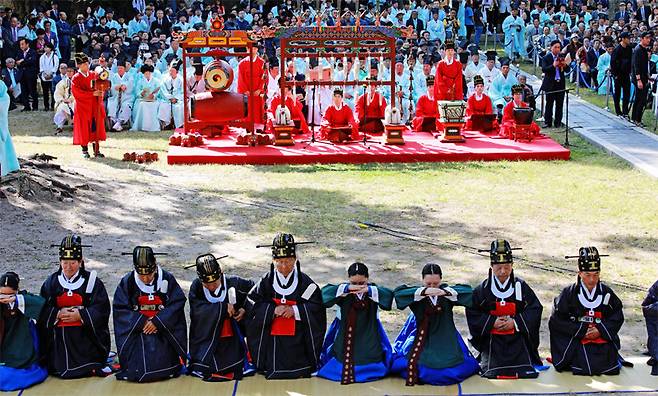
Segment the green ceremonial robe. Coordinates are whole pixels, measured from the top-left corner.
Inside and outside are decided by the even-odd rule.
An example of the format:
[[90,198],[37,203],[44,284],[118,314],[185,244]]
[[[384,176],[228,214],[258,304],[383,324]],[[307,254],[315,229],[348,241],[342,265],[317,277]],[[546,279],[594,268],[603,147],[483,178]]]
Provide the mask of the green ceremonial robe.
[[[441,313],[432,316],[428,324],[427,337],[419,360],[420,364],[436,369],[456,366],[464,362],[464,354],[455,336],[457,332],[453,318],[452,308],[457,305],[470,307],[472,303],[472,287],[459,284],[452,286],[441,284],[440,288],[450,292],[453,296],[438,297],[436,304],[441,307]],[[403,284],[394,290],[396,307],[401,310],[409,307],[416,318],[416,322],[418,326],[423,322],[427,306],[432,303],[430,298],[420,294],[427,288],[423,287],[412,287]]]
[[20,369],[29,367],[38,360],[38,351],[35,351],[32,334],[29,327],[29,320],[37,320],[45,301],[42,297],[21,290],[17,295],[16,301],[11,309],[5,304],[0,304],[0,331],[4,331],[0,336],[0,365],[4,365],[10,367]]
[[[362,298],[368,299],[370,304],[368,309],[357,310],[354,348],[354,365],[361,365],[382,362],[384,358],[382,348],[377,313],[377,306],[385,310],[391,310],[393,299],[393,293],[390,289],[373,284],[369,284],[369,293]],[[322,299],[326,309],[336,305],[340,308],[340,327],[333,345],[333,354],[339,362],[343,362],[344,336],[347,324],[347,318],[351,307],[358,297],[354,294],[341,295],[347,290],[348,284],[344,283],[339,285],[328,284],[322,288]]]

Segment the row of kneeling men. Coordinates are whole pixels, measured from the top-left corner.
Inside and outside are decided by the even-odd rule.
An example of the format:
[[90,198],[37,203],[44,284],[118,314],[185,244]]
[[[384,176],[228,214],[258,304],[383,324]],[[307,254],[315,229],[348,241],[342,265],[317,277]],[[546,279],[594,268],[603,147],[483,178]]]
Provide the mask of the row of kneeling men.
[[[367,266],[358,262],[348,266],[346,282],[321,288],[302,270],[296,256],[297,243],[291,234],[278,234],[272,244],[272,269],[256,282],[223,273],[217,259],[209,253],[196,258],[197,276],[189,290],[191,326],[188,333],[184,310],[186,297],[173,275],[157,265],[155,252],[149,247],[137,246],[132,253],[134,269],[120,280],[112,304],[96,272],[85,270],[80,236],[67,235],[60,245],[60,269],[45,280],[39,296],[19,290],[19,276],[11,271],[0,277],[0,373],[3,390],[18,389],[43,381],[49,373],[64,378],[116,375],[117,379],[140,382],[160,380],[186,373],[210,381],[234,380],[258,371],[270,379],[297,378],[315,375],[345,384],[375,380],[392,373],[404,377],[407,385],[422,384],[447,385],[458,383],[477,373],[486,378],[533,378],[546,368],[538,352],[542,305],[529,285],[513,272],[512,248],[505,239],[491,242],[491,266],[488,277],[474,289],[467,285],[444,283],[440,265],[427,263],[422,269],[419,286],[402,285],[393,290],[371,283]],[[552,363],[556,370],[582,375],[617,374],[626,363],[620,355],[619,331],[624,321],[622,303],[612,289],[599,281],[601,260],[596,247],[581,248],[578,257],[578,281],[563,290],[555,300],[549,322]],[[409,307],[411,312],[396,340],[391,344],[378,318],[378,309],[390,310],[394,299],[399,310]],[[465,306],[472,347],[478,352],[477,358],[472,355],[453,322],[453,306]],[[109,320],[112,309],[118,364],[111,364]],[[327,330],[325,308],[337,306],[336,318]]]

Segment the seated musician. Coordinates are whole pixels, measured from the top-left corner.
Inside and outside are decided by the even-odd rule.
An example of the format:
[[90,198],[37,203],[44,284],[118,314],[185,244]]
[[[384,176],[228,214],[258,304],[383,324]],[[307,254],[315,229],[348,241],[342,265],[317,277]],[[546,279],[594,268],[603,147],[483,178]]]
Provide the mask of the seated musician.
[[[492,104],[490,97],[484,93],[485,86],[483,77],[479,75],[474,75],[473,80],[475,91],[468,99],[467,103],[466,114],[467,119],[463,130],[474,130],[484,132],[482,133],[497,131],[499,127],[493,111]],[[484,115],[490,115],[491,117],[490,121],[485,119]]]
[[358,139],[358,129],[351,108],[344,104],[343,99],[343,89],[335,89],[333,94],[332,105],[328,107],[324,114],[320,130],[322,138],[336,142],[349,141],[347,140]]
[[[290,119],[294,124],[294,128],[293,133],[301,134],[302,133],[310,133],[308,124],[302,112],[302,104],[293,94],[290,88],[286,86],[284,88],[285,106],[289,111],[290,115]],[[269,132],[273,131],[273,125],[276,124],[276,116],[278,107],[282,104],[281,94],[277,92],[277,93],[273,98],[268,109],[268,123],[267,128]],[[287,78],[286,81],[290,81],[292,80]]]
[[[359,96],[357,100],[356,109],[357,120],[359,132],[364,133],[383,133],[384,129],[383,120],[385,116],[385,109],[387,105],[386,100],[381,93],[377,92],[377,85],[369,85],[366,93]],[[367,81],[377,81],[376,76],[367,77]]]
[[437,121],[439,117],[437,102],[434,96],[434,76],[431,75],[426,78],[427,92],[419,98],[416,107],[416,115],[412,122],[413,130],[419,132],[435,132],[438,130],[437,125]]
[[[508,137],[511,137],[513,132],[517,125],[514,115],[515,108],[526,108],[530,109],[528,103],[522,101],[523,87],[517,84],[512,87],[512,94],[513,100],[504,107],[502,122],[500,129],[500,135]],[[528,127],[530,128],[532,133],[536,135],[539,134],[540,130],[539,126],[532,120]]]

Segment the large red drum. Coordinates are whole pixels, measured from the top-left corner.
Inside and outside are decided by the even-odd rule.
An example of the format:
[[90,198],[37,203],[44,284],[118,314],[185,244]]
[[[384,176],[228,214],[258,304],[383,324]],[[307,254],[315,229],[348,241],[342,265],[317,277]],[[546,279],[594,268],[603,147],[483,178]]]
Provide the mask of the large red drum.
[[230,88],[233,82],[234,76],[233,70],[227,62],[222,60],[213,60],[204,67],[204,76],[206,89],[207,91],[218,92],[224,91]]
[[191,117],[200,121],[218,123],[225,123],[240,120],[246,118],[248,113],[248,96],[241,94],[229,92],[202,92],[194,95],[191,99]]

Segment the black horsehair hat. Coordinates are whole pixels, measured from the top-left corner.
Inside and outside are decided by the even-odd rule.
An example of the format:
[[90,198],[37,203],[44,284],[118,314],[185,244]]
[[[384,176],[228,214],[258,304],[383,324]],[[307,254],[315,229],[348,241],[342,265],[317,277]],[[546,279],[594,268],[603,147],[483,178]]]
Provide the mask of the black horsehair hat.
[[195,259],[195,264],[189,265],[183,268],[190,269],[188,268],[196,267],[196,271],[199,278],[203,283],[210,283],[214,282],[220,278],[223,272],[218,261],[229,256],[227,255],[216,257],[210,253],[206,254],[200,255]]
[[565,259],[572,259],[577,258],[579,271],[586,272],[596,272],[600,271],[601,267],[601,257],[608,257],[608,255],[600,255],[597,248],[593,246],[589,247],[580,247],[578,256],[565,256]]
[[489,252],[490,254],[491,265],[498,264],[513,264],[513,257],[512,250],[521,250],[521,248],[512,248],[507,240],[501,239],[497,239],[491,242],[490,249],[479,249],[478,252]]
[[122,255],[133,255],[133,265],[137,273],[141,275],[147,275],[152,273],[156,270],[157,266],[156,260],[155,256],[160,255],[167,255],[167,253],[155,253],[151,247],[145,246],[136,246],[132,253],[122,253]]
[[313,241],[295,242],[294,238],[292,234],[282,233],[277,233],[273,240],[272,244],[268,245],[257,245],[256,248],[268,247],[272,247],[272,257],[276,259],[296,257],[296,246],[302,244],[307,244],[316,243]]
[[516,84],[512,86],[511,90],[512,94],[522,94],[523,92],[523,86],[519,84]]
[[59,247],[59,256],[60,260],[75,260],[80,261],[83,257],[83,247],[91,247],[91,245],[83,245],[80,236],[75,234],[69,234],[63,238],[60,244],[51,244],[50,248],[55,247]]

